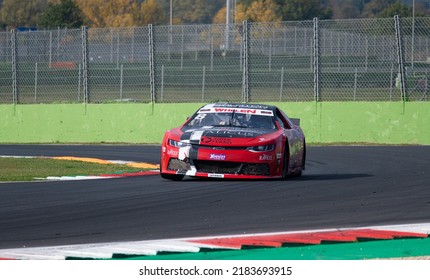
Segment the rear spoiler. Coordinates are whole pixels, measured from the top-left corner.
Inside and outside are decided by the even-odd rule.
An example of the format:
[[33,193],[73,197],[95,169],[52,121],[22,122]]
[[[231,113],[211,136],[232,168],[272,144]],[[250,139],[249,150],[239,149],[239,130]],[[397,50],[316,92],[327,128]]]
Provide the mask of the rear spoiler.
[[289,118],[292,123],[297,126],[300,126],[300,118]]

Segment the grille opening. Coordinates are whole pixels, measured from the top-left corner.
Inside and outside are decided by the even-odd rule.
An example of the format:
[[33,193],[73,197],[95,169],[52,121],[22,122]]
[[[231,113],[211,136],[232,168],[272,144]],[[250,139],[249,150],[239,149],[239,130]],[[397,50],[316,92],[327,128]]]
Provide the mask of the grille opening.
[[169,170],[173,170],[183,172],[187,172],[185,171],[191,170],[191,168],[190,164],[181,160],[172,158],[171,160],[170,158],[167,168]]
[[218,161],[214,161],[194,160],[193,162],[197,170],[197,171],[207,173],[213,173],[234,174],[247,175],[251,175],[270,176],[270,168],[268,164],[262,163],[263,164],[255,163],[248,163],[232,162]]

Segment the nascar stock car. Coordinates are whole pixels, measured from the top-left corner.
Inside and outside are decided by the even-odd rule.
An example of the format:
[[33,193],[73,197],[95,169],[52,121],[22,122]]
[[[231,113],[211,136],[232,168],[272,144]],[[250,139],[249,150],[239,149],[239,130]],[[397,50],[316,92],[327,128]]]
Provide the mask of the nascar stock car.
[[289,176],[300,176],[305,167],[306,151],[305,136],[299,125],[300,119],[291,119],[277,107],[268,105],[256,104],[226,103],[206,104],[197,110],[182,126],[168,130],[165,134],[162,142],[160,172],[162,178],[174,180],[182,180],[185,175],[189,176],[234,179],[277,178],[285,178]]

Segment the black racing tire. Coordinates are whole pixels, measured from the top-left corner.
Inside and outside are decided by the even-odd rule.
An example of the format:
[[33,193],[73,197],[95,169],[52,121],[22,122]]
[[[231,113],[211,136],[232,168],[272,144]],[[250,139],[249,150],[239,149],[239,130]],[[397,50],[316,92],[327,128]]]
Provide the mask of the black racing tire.
[[160,173],[161,177],[164,179],[166,179],[176,181],[181,181],[184,177],[184,175],[170,174]]
[[172,174],[170,174],[162,173],[162,159],[160,159],[160,165],[159,170],[160,168],[160,174],[163,179],[166,179],[176,181],[181,181],[184,177],[184,175]]
[[306,146],[304,146],[304,150],[303,151],[301,164],[300,169],[299,169],[292,174],[293,177],[301,177],[302,175],[303,170],[305,170],[306,153]]
[[283,155],[283,160],[282,175],[282,179],[286,179],[288,177],[288,173],[289,157],[289,150],[288,143],[286,143],[286,144]]
[[305,170],[306,156],[306,142],[304,142],[304,148],[302,158],[302,163],[301,167],[302,171]]

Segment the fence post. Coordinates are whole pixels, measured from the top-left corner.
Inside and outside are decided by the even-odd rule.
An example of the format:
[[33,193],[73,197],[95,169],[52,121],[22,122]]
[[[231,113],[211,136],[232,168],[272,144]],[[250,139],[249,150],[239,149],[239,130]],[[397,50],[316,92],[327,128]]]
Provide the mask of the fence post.
[[320,93],[320,37],[318,24],[319,22],[318,18],[314,18],[313,20],[314,28],[313,49],[313,63],[314,85],[314,97],[316,102],[320,101],[321,98]]
[[13,104],[15,104],[19,103],[19,97],[17,81],[18,80],[17,61],[17,47],[16,30],[12,29],[14,30],[11,30],[11,41],[12,61],[12,82],[13,90],[12,88],[13,96]]
[[354,84],[353,97],[353,101],[356,101],[357,90],[358,78],[358,70],[356,66],[354,74]]
[[88,85],[88,35],[88,31],[86,26],[82,27],[82,79],[83,93],[84,103],[86,104],[90,102],[90,97]]
[[268,61],[269,67],[269,71],[273,70],[272,69],[272,52],[273,44],[273,40],[274,39],[270,38],[269,43],[269,63]]
[[155,51],[154,42],[154,38],[153,25],[149,23],[148,27],[149,37],[149,55],[150,85],[150,102],[155,104],[156,100],[156,95],[155,74],[155,60],[154,55]]
[[49,67],[51,67],[52,61],[52,31],[50,31],[49,34],[50,34],[49,45]]
[[37,95],[38,79],[38,64],[36,61],[35,65],[35,69],[34,90],[34,102],[37,102]]
[[162,103],[164,99],[164,97],[163,99],[164,93],[164,63],[161,67],[161,80],[160,99]]
[[398,64],[398,68],[400,79],[400,89],[402,101],[407,101],[408,97],[407,98],[406,79],[404,60],[404,56],[403,39],[401,33],[400,19],[398,15],[397,15],[395,16],[394,17],[395,29],[396,33],[397,53]]
[[120,67],[120,101],[124,100],[123,99],[123,64],[121,64]]
[[280,89],[279,99],[280,103],[282,101],[282,97],[284,89],[284,67],[282,67],[281,70],[281,74]]
[[203,66],[202,81],[202,102],[204,102],[205,88],[206,72],[206,66]]
[[113,36],[114,36],[113,34],[113,30],[114,29],[110,28],[110,63],[113,63],[113,39],[114,41]]
[[117,53],[116,58],[116,65],[117,69],[119,68],[120,52],[119,41],[120,43],[119,37],[120,35],[118,31],[117,33],[117,42],[116,55]]
[[183,70],[184,60],[184,25],[182,25],[181,28],[182,32],[181,33],[181,56],[180,65],[180,69]]
[[78,80],[77,97],[77,102],[80,102],[81,88],[82,81],[81,83],[82,77],[82,63],[79,63],[78,72]]
[[250,43],[250,24],[246,19],[243,23],[243,32],[242,36],[243,44],[243,71],[242,92],[242,102],[246,103],[250,101],[250,90],[251,92],[250,85],[249,65]]
[[214,59],[214,48],[213,35],[211,32],[210,49],[210,70],[213,71]]

